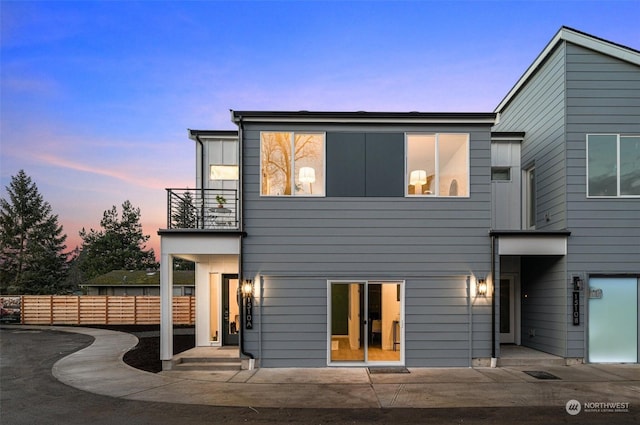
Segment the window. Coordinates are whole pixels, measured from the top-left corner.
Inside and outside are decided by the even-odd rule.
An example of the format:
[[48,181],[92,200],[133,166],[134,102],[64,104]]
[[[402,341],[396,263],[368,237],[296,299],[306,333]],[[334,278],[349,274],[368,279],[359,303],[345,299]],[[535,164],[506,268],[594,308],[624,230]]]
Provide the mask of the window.
[[587,135],[587,195],[591,197],[611,197],[640,196],[640,136],[624,136],[616,134],[601,134],[599,135]]
[[407,196],[469,197],[469,134],[408,134],[406,140],[407,147],[406,180]]
[[526,224],[526,228],[534,229],[536,225],[536,184],[535,167],[530,167],[524,171],[524,183],[525,187],[524,194],[524,223]]
[[510,181],[511,179],[511,169],[508,167],[492,167],[491,172],[491,180],[494,181]]
[[325,180],[324,176],[325,170],[324,160],[325,156],[325,137],[323,133],[266,132],[262,132],[261,137],[261,194],[265,196],[325,196]]
[[357,363],[384,365],[402,364],[403,360],[403,326],[404,281],[329,281],[328,308],[328,361],[330,365],[347,365]]
[[239,174],[238,165],[210,165],[210,180],[238,180]]

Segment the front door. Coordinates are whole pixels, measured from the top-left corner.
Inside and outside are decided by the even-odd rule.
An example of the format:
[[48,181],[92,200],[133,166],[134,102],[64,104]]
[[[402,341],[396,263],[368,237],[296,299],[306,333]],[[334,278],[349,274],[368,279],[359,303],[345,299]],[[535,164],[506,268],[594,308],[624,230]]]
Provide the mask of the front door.
[[499,292],[500,300],[500,343],[512,344],[515,343],[515,331],[516,323],[515,310],[516,304],[514,279],[511,277],[500,279],[500,288]]
[[602,278],[590,278],[589,282],[588,303],[588,356],[589,362],[606,363],[638,363],[638,278]]
[[238,345],[239,341],[238,339],[240,322],[238,299],[238,290],[239,280],[237,275],[223,275],[222,296],[222,341],[223,345]]
[[401,299],[401,282],[331,282],[329,286],[330,298],[329,362],[333,364],[340,363],[399,363],[401,359],[402,340],[401,323],[402,306]]

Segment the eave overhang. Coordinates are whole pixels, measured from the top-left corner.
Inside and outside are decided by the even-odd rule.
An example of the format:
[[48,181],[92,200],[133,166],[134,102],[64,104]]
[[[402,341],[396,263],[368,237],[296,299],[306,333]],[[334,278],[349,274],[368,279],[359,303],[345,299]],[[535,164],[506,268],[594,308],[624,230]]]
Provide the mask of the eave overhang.
[[319,123],[326,124],[330,123],[385,124],[480,124],[495,125],[496,113],[477,112],[443,113],[409,112],[368,112],[364,111],[352,112],[291,111],[290,111],[231,111],[231,117],[235,124],[246,123]]
[[491,132],[491,142],[507,141],[514,142],[512,141],[522,142],[525,136],[525,132]]
[[186,236],[219,237],[224,237],[233,236],[246,237],[248,233],[235,229],[231,230],[213,229],[159,229],[157,234],[161,236]]
[[490,230],[490,236],[498,238],[498,255],[542,256],[565,256],[567,253],[567,240],[571,233],[569,230],[553,231],[517,230]]
[[238,131],[234,130],[198,130],[188,129],[188,138],[195,141],[198,137],[203,138],[222,140],[228,139],[229,140],[238,140]]

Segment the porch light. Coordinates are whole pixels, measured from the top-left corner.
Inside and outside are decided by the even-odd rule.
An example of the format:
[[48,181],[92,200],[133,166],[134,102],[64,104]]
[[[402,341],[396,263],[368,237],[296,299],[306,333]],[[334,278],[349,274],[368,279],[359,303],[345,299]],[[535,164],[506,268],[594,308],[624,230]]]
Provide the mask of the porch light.
[[427,177],[426,170],[414,170],[410,172],[409,184],[412,185],[422,185],[426,184],[427,180]]
[[252,295],[253,291],[253,281],[251,280],[244,280],[242,286],[242,293],[244,297],[249,297]]
[[488,287],[486,282],[485,279],[478,279],[476,285],[477,295],[485,297],[487,294]]

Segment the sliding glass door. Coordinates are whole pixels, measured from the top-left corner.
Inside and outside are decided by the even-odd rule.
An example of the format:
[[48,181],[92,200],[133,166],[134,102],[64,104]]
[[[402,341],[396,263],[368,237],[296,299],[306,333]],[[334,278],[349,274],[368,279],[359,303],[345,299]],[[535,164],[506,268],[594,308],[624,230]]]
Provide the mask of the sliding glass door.
[[354,282],[334,281],[329,283],[329,363],[334,364],[367,363],[401,363],[402,341],[402,304],[403,282],[386,282],[370,281]]

